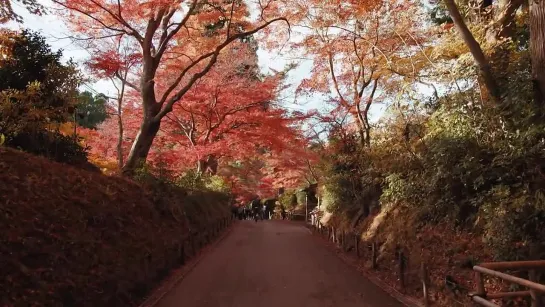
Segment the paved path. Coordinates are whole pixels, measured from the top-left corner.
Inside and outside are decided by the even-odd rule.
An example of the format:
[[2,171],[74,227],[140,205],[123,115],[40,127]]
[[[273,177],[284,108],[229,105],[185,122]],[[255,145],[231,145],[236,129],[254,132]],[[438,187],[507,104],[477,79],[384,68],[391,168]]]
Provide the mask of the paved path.
[[243,221],[238,223],[233,230],[219,245],[203,258],[199,264],[169,293],[158,303],[159,307],[323,307],[327,306],[342,307],[399,307],[404,306],[384,292],[343,262],[329,250],[318,242],[310,238],[311,234],[302,226],[294,223],[278,221]]

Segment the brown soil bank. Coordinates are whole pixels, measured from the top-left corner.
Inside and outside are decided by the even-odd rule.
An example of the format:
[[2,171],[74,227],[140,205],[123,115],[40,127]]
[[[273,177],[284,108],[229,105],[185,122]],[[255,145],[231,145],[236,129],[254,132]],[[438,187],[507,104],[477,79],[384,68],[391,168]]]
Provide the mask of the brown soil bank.
[[228,216],[227,199],[222,194],[189,192],[179,189],[157,185],[153,188],[141,185],[122,178],[110,177],[82,170],[6,148],[0,148],[0,290],[0,305],[83,306],[132,306],[179,260],[182,240],[188,235],[189,230],[204,229],[209,222]]

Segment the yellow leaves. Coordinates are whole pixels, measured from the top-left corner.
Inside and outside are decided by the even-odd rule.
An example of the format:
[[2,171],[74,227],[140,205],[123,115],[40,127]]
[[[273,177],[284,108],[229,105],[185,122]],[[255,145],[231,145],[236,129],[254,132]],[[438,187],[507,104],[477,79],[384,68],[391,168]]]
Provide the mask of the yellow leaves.
[[0,32],[0,68],[1,66],[3,61],[7,60],[11,56],[13,43],[13,38],[18,34],[14,31],[12,31],[5,29],[1,29]]
[[441,43],[436,45],[433,51],[431,58],[435,60],[446,59],[446,60],[451,59],[455,59],[462,54],[469,52],[467,47],[462,40],[460,40],[455,32],[452,31],[442,37]]
[[90,155],[89,157],[89,161],[95,165],[99,167],[104,174],[109,175],[117,174],[119,171],[118,165],[116,160],[111,159],[107,159],[101,156],[97,155]]
[[57,128],[61,134],[66,135],[73,135],[74,129],[74,123],[72,122],[67,122],[59,125],[56,124]]

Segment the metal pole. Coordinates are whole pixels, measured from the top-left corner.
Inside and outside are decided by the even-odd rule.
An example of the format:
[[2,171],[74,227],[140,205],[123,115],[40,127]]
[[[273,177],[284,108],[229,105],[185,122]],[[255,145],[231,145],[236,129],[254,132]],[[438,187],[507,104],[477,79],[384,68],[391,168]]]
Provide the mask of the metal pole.
[[500,307],[500,306],[493,303],[485,299],[478,296],[473,296],[472,299],[473,301],[478,303],[483,306],[492,307]]
[[308,222],[308,196],[305,191],[305,222]]
[[545,292],[545,285],[540,284],[532,281],[517,277],[503,273],[478,266],[474,266],[472,270],[485,274],[500,278],[504,280],[524,286],[529,288],[532,290],[536,290],[540,292]]

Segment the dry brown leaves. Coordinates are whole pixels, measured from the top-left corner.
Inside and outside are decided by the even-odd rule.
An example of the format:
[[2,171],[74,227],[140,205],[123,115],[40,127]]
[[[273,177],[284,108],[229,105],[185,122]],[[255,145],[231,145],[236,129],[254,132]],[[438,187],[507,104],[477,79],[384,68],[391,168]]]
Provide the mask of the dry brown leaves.
[[188,203],[196,204],[197,200],[181,190],[160,191],[166,195],[159,195],[147,188],[123,178],[106,176],[86,171],[6,148],[0,148],[0,274],[0,305],[8,305],[87,306],[133,306],[170,269],[176,266],[180,253],[180,247],[190,228],[201,229],[212,220],[228,215],[227,208],[214,208],[213,197],[201,201],[201,208],[193,208],[193,213],[206,215],[187,219],[184,213]]

